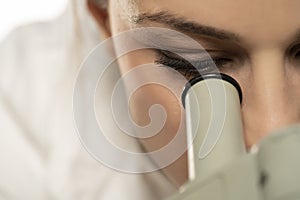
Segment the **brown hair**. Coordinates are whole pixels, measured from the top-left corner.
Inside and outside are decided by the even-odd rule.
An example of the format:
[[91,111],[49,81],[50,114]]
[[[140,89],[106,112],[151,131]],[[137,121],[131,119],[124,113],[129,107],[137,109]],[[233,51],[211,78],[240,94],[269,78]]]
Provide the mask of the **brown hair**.
[[107,8],[108,6],[108,0],[94,0],[99,6],[103,8]]

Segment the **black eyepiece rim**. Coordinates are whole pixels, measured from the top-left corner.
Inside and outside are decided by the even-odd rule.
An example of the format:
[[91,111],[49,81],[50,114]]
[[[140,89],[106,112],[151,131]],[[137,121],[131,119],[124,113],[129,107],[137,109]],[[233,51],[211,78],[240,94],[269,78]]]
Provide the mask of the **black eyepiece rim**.
[[235,79],[230,76],[226,74],[220,73],[210,73],[206,74],[202,74],[193,78],[187,82],[182,93],[181,98],[182,104],[185,109],[185,98],[189,89],[194,85],[199,82],[204,80],[211,79],[221,79],[228,82],[234,86],[238,92],[240,101],[241,104],[242,102],[243,97],[241,88],[239,84]]

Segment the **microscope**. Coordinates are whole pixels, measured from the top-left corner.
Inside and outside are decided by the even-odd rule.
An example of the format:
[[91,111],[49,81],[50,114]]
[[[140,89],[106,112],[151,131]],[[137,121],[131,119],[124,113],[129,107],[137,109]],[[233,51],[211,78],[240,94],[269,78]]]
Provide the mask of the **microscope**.
[[243,128],[241,114],[242,91],[238,83],[231,77],[225,74],[213,73],[199,76],[194,78],[187,83],[182,95],[182,100],[186,115],[187,137],[189,145],[188,150],[188,163],[189,181],[179,191],[178,193],[167,200],[300,200],[300,126],[295,125],[278,131],[271,134],[249,151],[246,150],[243,137]]

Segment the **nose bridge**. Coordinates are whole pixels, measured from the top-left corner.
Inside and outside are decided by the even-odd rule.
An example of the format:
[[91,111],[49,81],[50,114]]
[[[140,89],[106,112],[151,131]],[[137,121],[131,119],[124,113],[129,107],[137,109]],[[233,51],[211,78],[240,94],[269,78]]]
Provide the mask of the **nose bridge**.
[[252,63],[251,72],[252,70],[253,91],[254,95],[253,96],[254,100],[257,101],[256,106],[260,107],[260,109],[264,109],[267,111],[272,111],[267,108],[280,109],[280,107],[285,105],[285,102],[287,98],[286,89],[288,84],[286,76],[286,70],[284,64],[284,59],[280,52],[275,50],[269,49],[271,50],[261,51],[257,53],[257,54],[253,56]]
[[285,62],[283,54],[273,48],[269,50],[261,51],[257,51],[257,54],[252,56],[251,71],[251,76],[249,79],[248,87],[246,93],[245,103],[242,109],[244,118],[244,122],[246,138],[246,142],[250,145],[254,144],[260,139],[275,130],[293,123],[297,120],[294,106],[291,100],[293,98],[293,94],[292,90],[289,90],[289,80],[287,76]]

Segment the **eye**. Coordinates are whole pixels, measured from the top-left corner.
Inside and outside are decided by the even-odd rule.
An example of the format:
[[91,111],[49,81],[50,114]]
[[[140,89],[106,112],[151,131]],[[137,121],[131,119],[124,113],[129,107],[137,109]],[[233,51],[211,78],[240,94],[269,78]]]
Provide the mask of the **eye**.
[[300,59],[300,48],[295,54],[295,58],[298,59]]
[[297,62],[300,61],[300,44],[296,44],[298,45],[294,45],[290,50],[290,54],[292,59],[296,60]]
[[205,58],[194,59],[188,61],[174,53],[168,51],[162,50],[157,50],[157,57],[155,61],[155,63],[160,64],[164,66],[172,68],[179,72],[183,75],[187,77],[188,79],[198,75],[207,73],[211,72],[215,72],[224,68],[226,68],[232,65],[233,61],[232,59],[223,55],[205,56]]

